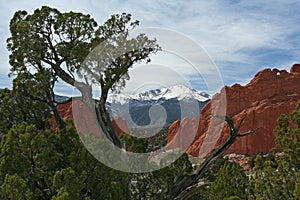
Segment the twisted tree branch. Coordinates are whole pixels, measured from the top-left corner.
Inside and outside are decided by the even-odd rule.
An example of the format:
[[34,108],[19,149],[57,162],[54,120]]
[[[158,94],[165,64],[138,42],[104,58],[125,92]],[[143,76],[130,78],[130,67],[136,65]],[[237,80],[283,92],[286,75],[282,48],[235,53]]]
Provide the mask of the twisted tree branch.
[[204,175],[213,163],[225,153],[234,142],[236,138],[236,137],[240,137],[248,135],[255,132],[257,130],[250,130],[244,133],[238,133],[239,130],[244,120],[244,118],[239,122],[238,126],[235,127],[234,122],[231,116],[224,116],[214,115],[212,116],[220,119],[225,120],[229,127],[230,133],[229,131],[229,136],[223,144],[221,145],[210,154],[196,171],[189,176],[180,179],[180,178],[175,181],[173,186],[170,191],[169,194],[168,198],[171,199],[185,199],[192,196],[196,192],[198,188],[205,186],[206,184],[200,185],[199,181]]

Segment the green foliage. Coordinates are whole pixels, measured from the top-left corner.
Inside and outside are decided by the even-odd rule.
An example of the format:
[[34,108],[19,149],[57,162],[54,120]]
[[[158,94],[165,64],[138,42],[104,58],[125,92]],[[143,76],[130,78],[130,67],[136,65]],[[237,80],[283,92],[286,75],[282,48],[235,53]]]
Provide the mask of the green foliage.
[[225,200],[242,200],[240,197],[236,196],[233,196],[229,197],[223,199]]
[[54,199],[64,199],[68,196],[68,199],[80,199],[81,197],[81,191],[82,191],[84,187],[85,173],[80,175],[75,172],[74,170],[69,167],[57,172],[56,172],[53,178],[53,186],[58,192]]
[[[175,179],[181,179],[188,175],[192,172],[192,166],[186,153],[185,153],[178,159],[172,163],[168,166],[159,170],[147,173],[135,174],[130,174],[130,182],[131,182],[130,186],[131,196],[132,199],[166,199],[169,192],[173,184]],[[174,153],[172,155],[171,151],[168,155],[172,157]],[[169,157],[164,159],[169,160]],[[177,156],[177,153],[174,154]]]
[[[165,199],[169,192],[173,184],[175,179],[181,179],[191,173],[193,169],[188,157],[187,153],[178,152],[174,152],[170,151],[172,152],[165,153],[163,158],[161,159],[160,163],[153,163],[154,165],[159,164],[169,165],[168,166],[156,171],[151,172],[147,173],[135,174],[130,174],[130,184],[131,198],[136,199]],[[149,149],[148,139],[144,138],[140,138],[129,135],[122,135],[121,140],[125,143],[128,150],[132,152],[146,153]],[[182,156],[174,162],[168,163],[170,160],[174,160],[178,157],[178,153],[182,154]],[[148,163],[148,160],[144,161]],[[139,161],[142,162],[142,160]]]
[[207,181],[213,183],[209,186],[199,188],[196,194],[195,194],[189,199],[193,200],[222,199],[247,199],[248,196],[250,184],[249,180],[242,168],[238,164],[233,162],[229,162],[228,160],[222,158],[217,161],[209,170],[201,181],[206,182]]
[[97,23],[88,15],[73,12],[63,13],[59,12],[57,9],[44,6],[40,9],[36,9],[32,15],[30,15],[25,11],[17,11],[14,15],[10,22],[10,28],[11,36],[7,41],[8,45],[7,46],[12,53],[10,56],[10,63],[12,67],[12,71],[26,70],[30,66],[39,69],[43,68],[43,62],[47,63],[64,59],[68,68],[72,71],[79,67],[81,63],[91,49],[91,45],[89,42],[97,33],[96,29]]
[[49,107],[45,104],[38,102],[34,101],[27,97],[20,94],[18,90],[12,90],[4,89],[0,91],[0,133],[6,134],[13,125],[13,124],[18,123],[25,122],[34,124],[40,128],[44,128],[48,126],[48,120],[50,116],[50,112]]
[[277,149],[282,152],[272,157],[264,158],[259,155],[256,157],[254,171],[255,169],[255,176],[253,182],[253,193],[252,198],[257,199],[299,199],[299,181],[300,163],[299,159],[300,151],[300,124],[298,123],[300,118],[300,100],[297,105],[295,110],[290,114],[290,118],[285,115],[281,115],[278,120],[278,125],[275,130]]
[[12,91],[16,106],[18,107],[14,110],[21,110],[18,112],[22,113],[23,117],[22,121],[26,122],[29,124],[34,124],[39,129],[44,129],[49,125],[48,121],[50,117],[50,111],[53,111],[54,104],[52,100],[54,97],[52,93],[50,78],[51,76],[48,71],[40,71],[34,74],[31,74],[27,72],[19,73],[13,81],[13,87]]
[[12,93],[9,89],[5,88],[5,89],[0,90],[0,134],[4,134],[8,132],[11,127],[16,121],[19,122],[20,122],[18,115],[15,111],[15,106]]
[[5,174],[16,174],[26,181],[27,189],[36,195],[35,198],[43,197],[50,195],[50,190],[45,191],[51,186],[51,181],[49,177],[53,176],[55,171],[63,167],[63,157],[60,146],[59,135],[53,133],[49,131],[38,131],[35,126],[22,123],[18,125],[14,125],[8,133],[2,138],[1,145],[0,177],[3,181]]
[[[48,72],[50,75],[50,86],[49,91],[53,93],[53,89],[58,78],[75,87],[81,92],[83,99],[90,109],[96,109],[99,123],[101,127],[117,147],[122,146],[118,136],[113,129],[111,123],[108,112],[106,111],[105,104],[109,90],[118,91],[124,87],[126,82],[129,78],[128,71],[134,64],[143,61],[150,62],[149,55],[156,52],[161,49],[156,43],[155,39],[151,40],[144,34],[140,34],[135,37],[129,36],[129,30],[134,29],[140,22],[131,20],[131,15],[125,13],[113,15],[100,27],[90,15],[73,12],[62,13],[54,8],[44,6],[40,9],[36,9],[33,14],[29,14],[25,11],[17,11],[14,15],[10,22],[10,28],[11,36],[7,40],[7,47],[10,52],[11,73],[18,73]],[[92,84],[98,84],[101,88],[100,100],[94,104],[92,97]],[[47,95],[60,128],[66,128],[61,119],[53,104],[54,100],[54,96]]]
[[[0,171],[1,199],[64,199],[83,199],[87,198],[94,199],[118,199],[119,196],[128,197],[128,188],[123,186],[128,183],[128,174],[114,170],[105,166],[90,155],[80,141],[74,127],[72,126],[57,133],[49,130],[39,130],[33,125],[22,123],[18,125],[14,125],[8,133],[1,139],[0,166]],[[11,194],[12,190],[18,191]]]
[[125,144],[125,148],[130,151],[132,152],[139,153],[146,153],[147,151],[148,145],[148,141],[144,138],[139,138],[134,136],[128,135],[124,135],[123,133],[120,138]]
[[297,179],[295,186],[294,194],[295,200],[300,200],[300,173],[299,171],[296,175]]
[[[7,40],[7,47],[11,54],[10,56],[11,72],[15,72],[30,71],[32,68],[38,71],[49,69],[54,81],[58,75],[64,81],[76,87],[81,91],[84,83],[76,82],[74,73],[93,82],[100,83],[102,91],[106,95],[109,89],[115,90],[123,87],[128,76],[128,70],[134,63],[146,60],[150,54],[155,52],[160,49],[155,40],[149,40],[145,34],[140,34],[135,38],[129,38],[129,31],[139,25],[139,21],[131,21],[131,15],[125,13],[113,15],[102,25],[98,26],[97,22],[89,15],[73,12],[62,13],[54,8],[44,6],[40,9],[36,9],[33,14],[29,14],[25,11],[17,11],[14,15],[10,22],[10,28],[11,36]],[[96,58],[92,56],[86,57],[100,42],[102,47],[99,51],[96,48]],[[61,66],[64,62],[66,66],[66,70]],[[92,62],[96,61],[97,65],[89,63]]]
[[210,194],[210,192],[209,187],[202,187],[198,189],[197,192],[198,193],[196,193],[190,198],[188,199],[191,200],[207,200],[209,198]]
[[219,199],[221,200],[227,198],[232,199],[234,195],[240,199],[246,199],[247,195],[246,191],[248,186],[248,178],[247,178],[245,173],[241,167],[236,163],[226,161],[218,173],[216,180],[213,183],[209,189],[210,190],[209,199],[213,200],[217,200]]
[[13,81],[13,90],[6,89],[0,90],[0,132],[4,134],[7,133],[13,124],[17,124],[23,122],[36,125],[38,129],[43,129],[49,126],[48,122],[50,117],[50,107],[47,99],[49,99],[49,76],[45,73],[40,72],[33,75],[29,73],[19,73],[17,77]]
[[[134,140],[132,137],[134,137],[131,135],[141,135],[141,130],[137,128],[138,129],[134,128],[130,129],[130,135],[121,135],[120,138],[124,143],[125,141],[125,147],[128,148],[132,145],[130,145],[135,139],[135,143],[140,142],[145,146],[147,147],[146,150],[140,151],[141,152],[150,152],[158,150],[164,148],[167,144],[168,129],[169,127],[167,126],[158,131],[157,133],[157,128],[154,128],[142,129],[142,131],[148,133],[146,134],[151,133],[152,136],[151,137],[141,138],[137,138],[137,136]],[[153,135],[152,134],[153,132],[157,134]],[[135,151],[131,149],[131,151],[135,152],[137,151]],[[133,141],[128,141],[131,140]]]
[[31,199],[33,195],[27,188],[27,185],[25,180],[20,177],[16,174],[10,175],[11,174],[7,174],[5,177],[4,182],[1,187],[2,199],[11,199],[16,200]]
[[[102,39],[99,46],[93,50],[81,66],[83,67],[79,72],[79,74],[89,77],[92,82],[99,83],[103,91],[101,92],[104,94],[110,89],[117,92],[125,86],[125,81],[129,79],[128,70],[135,63],[145,60],[149,62],[149,55],[155,52],[161,48],[156,44],[156,40],[150,40],[144,33],[132,38],[129,34],[129,31],[139,25],[139,21],[131,21],[131,15],[129,14],[124,13],[113,15],[101,26],[99,26],[99,32]],[[91,63],[96,63],[96,65],[91,65]]]

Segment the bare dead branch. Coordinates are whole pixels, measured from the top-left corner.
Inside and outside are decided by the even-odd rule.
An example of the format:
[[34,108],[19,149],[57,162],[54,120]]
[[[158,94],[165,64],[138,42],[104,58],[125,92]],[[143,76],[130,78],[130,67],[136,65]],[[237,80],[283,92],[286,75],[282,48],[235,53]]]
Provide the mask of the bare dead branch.
[[245,119],[245,115],[240,121],[238,126],[237,127],[238,131],[239,130],[241,126]]
[[237,137],[242,137],[250,134],[256,132],[257,129],[253,129],[255,130],[250,130],[246,132],[238,134],[237,133]]
[[238,126],[236,127],[234,126],[234,122],[231,116],[226,116],[214,115],[212,116],[226,121],[229,127],[230,131],[229,137],[226,140],[226,141],[212,152],[198,168],[198,169],[189,176],[178,179],[174,182],[174,184],[169,193],[169,199],[185,199],[192,196],[198,190],[196,189],[202,186],[197,186],[199,183],[199,181],[204,175],[213,163],[225,153],[230,147],[234,142],[236,139],[236,137],[240,137],[248,135],[255,132],[255,130],[251,130],[247,132],[239,134],[238,132],[244,120],[244,118],[240,121]]
[[224,120],[225,121],[226,120],[226,116],[216,115],[218,114],[212,114],[212,117],[218,118]]
[[199,182],[185,189],[184,192],[182,192],[179,196],[174,199],[176,200],[183,199],[187,199],[191,197],[198,192],[199,188],[209,186],[213,183],[211,182]]

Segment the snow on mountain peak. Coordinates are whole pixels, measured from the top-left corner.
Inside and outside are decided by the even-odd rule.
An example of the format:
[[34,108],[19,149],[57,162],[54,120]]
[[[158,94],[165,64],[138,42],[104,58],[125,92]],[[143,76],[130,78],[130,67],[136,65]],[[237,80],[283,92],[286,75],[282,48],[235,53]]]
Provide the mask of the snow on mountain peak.
[[116,103],[125,104],[129,102],[132,98],[130,95],[124,94],[109,94],[107,98],[107,102],[112,103]]
[[192,98],[197,100],[200,101],[206,101],[206,100],[210,99],[210,95],[209,95],[204,92],[197,91],[186,86],[182,85],[176,85],[166,89],[164,96],[167,98],[178,98],[179,100]]
[[123,104],[127,103],[131,100],[146,101],[164,99],[168,99],[177,98],[178,100],[189,99],[195,99],[199,101],[203,102],[209,99],[210,99],[210,95],[204,92],[198,91],[195,90],[183,85],[176,85],[168,88],[166,88],[150,90],[133,95],[123,94],[109,94],[108,97],[107,102],[113,103],[117,103]]

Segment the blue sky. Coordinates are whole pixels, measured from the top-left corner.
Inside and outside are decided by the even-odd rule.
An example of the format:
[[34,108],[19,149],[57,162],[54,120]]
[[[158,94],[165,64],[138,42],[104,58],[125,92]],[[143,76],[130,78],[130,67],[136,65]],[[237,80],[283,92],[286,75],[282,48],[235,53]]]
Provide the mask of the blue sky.
[[[9,35],[9,21],[15,11],[23,9],[31,13],[37,8],[46,5],[58,8],[61,12],[70,11],[76,11],[90,14],[100,25],[112,14],[126,12],[132,14],[134,19],[141,20],[140,28],[155,27],[175,31],[197,43],[207,54],[216,66],[225,85],[231,85],[235,83],[245,84],[260,70],[267,67],[289,70],[291,65],[295,63],[300,63],[300,11],[300,1],[296,0],[282,1],[283,0],[265,1],[256,0],[206,1],[192,0],[188,1],[170,0],[146,0],[136,1],[130,0],[124,1],[118,0],[107,1],[99,0],[95,1],[87,0],[78,1],[74,0],[65,0],[42,1],[30,0],[26,1],[16,0],[3,0],[0,6],[0,88],[11,87],[11,80],[7,76],[9,69],[8,59],[9,53],[6,49],[6,40]],[[185,77],[175,75],[160,85],[171,85],[184,82],[188,82],[194,89],[207,90],[203,85],[203,81],[197,81],[197,77],[193,76],[193,72],[185,68]],[[70,87],[60,84],[56,89],[59,94],[70,94]],[[140,83],[146,77],[150,78],[151,72],[140,70],[138,75]],[[167,77],[168,70],[161,70],[160,77]],[[221,88],[215,87],[210,93],[215,92]]]

